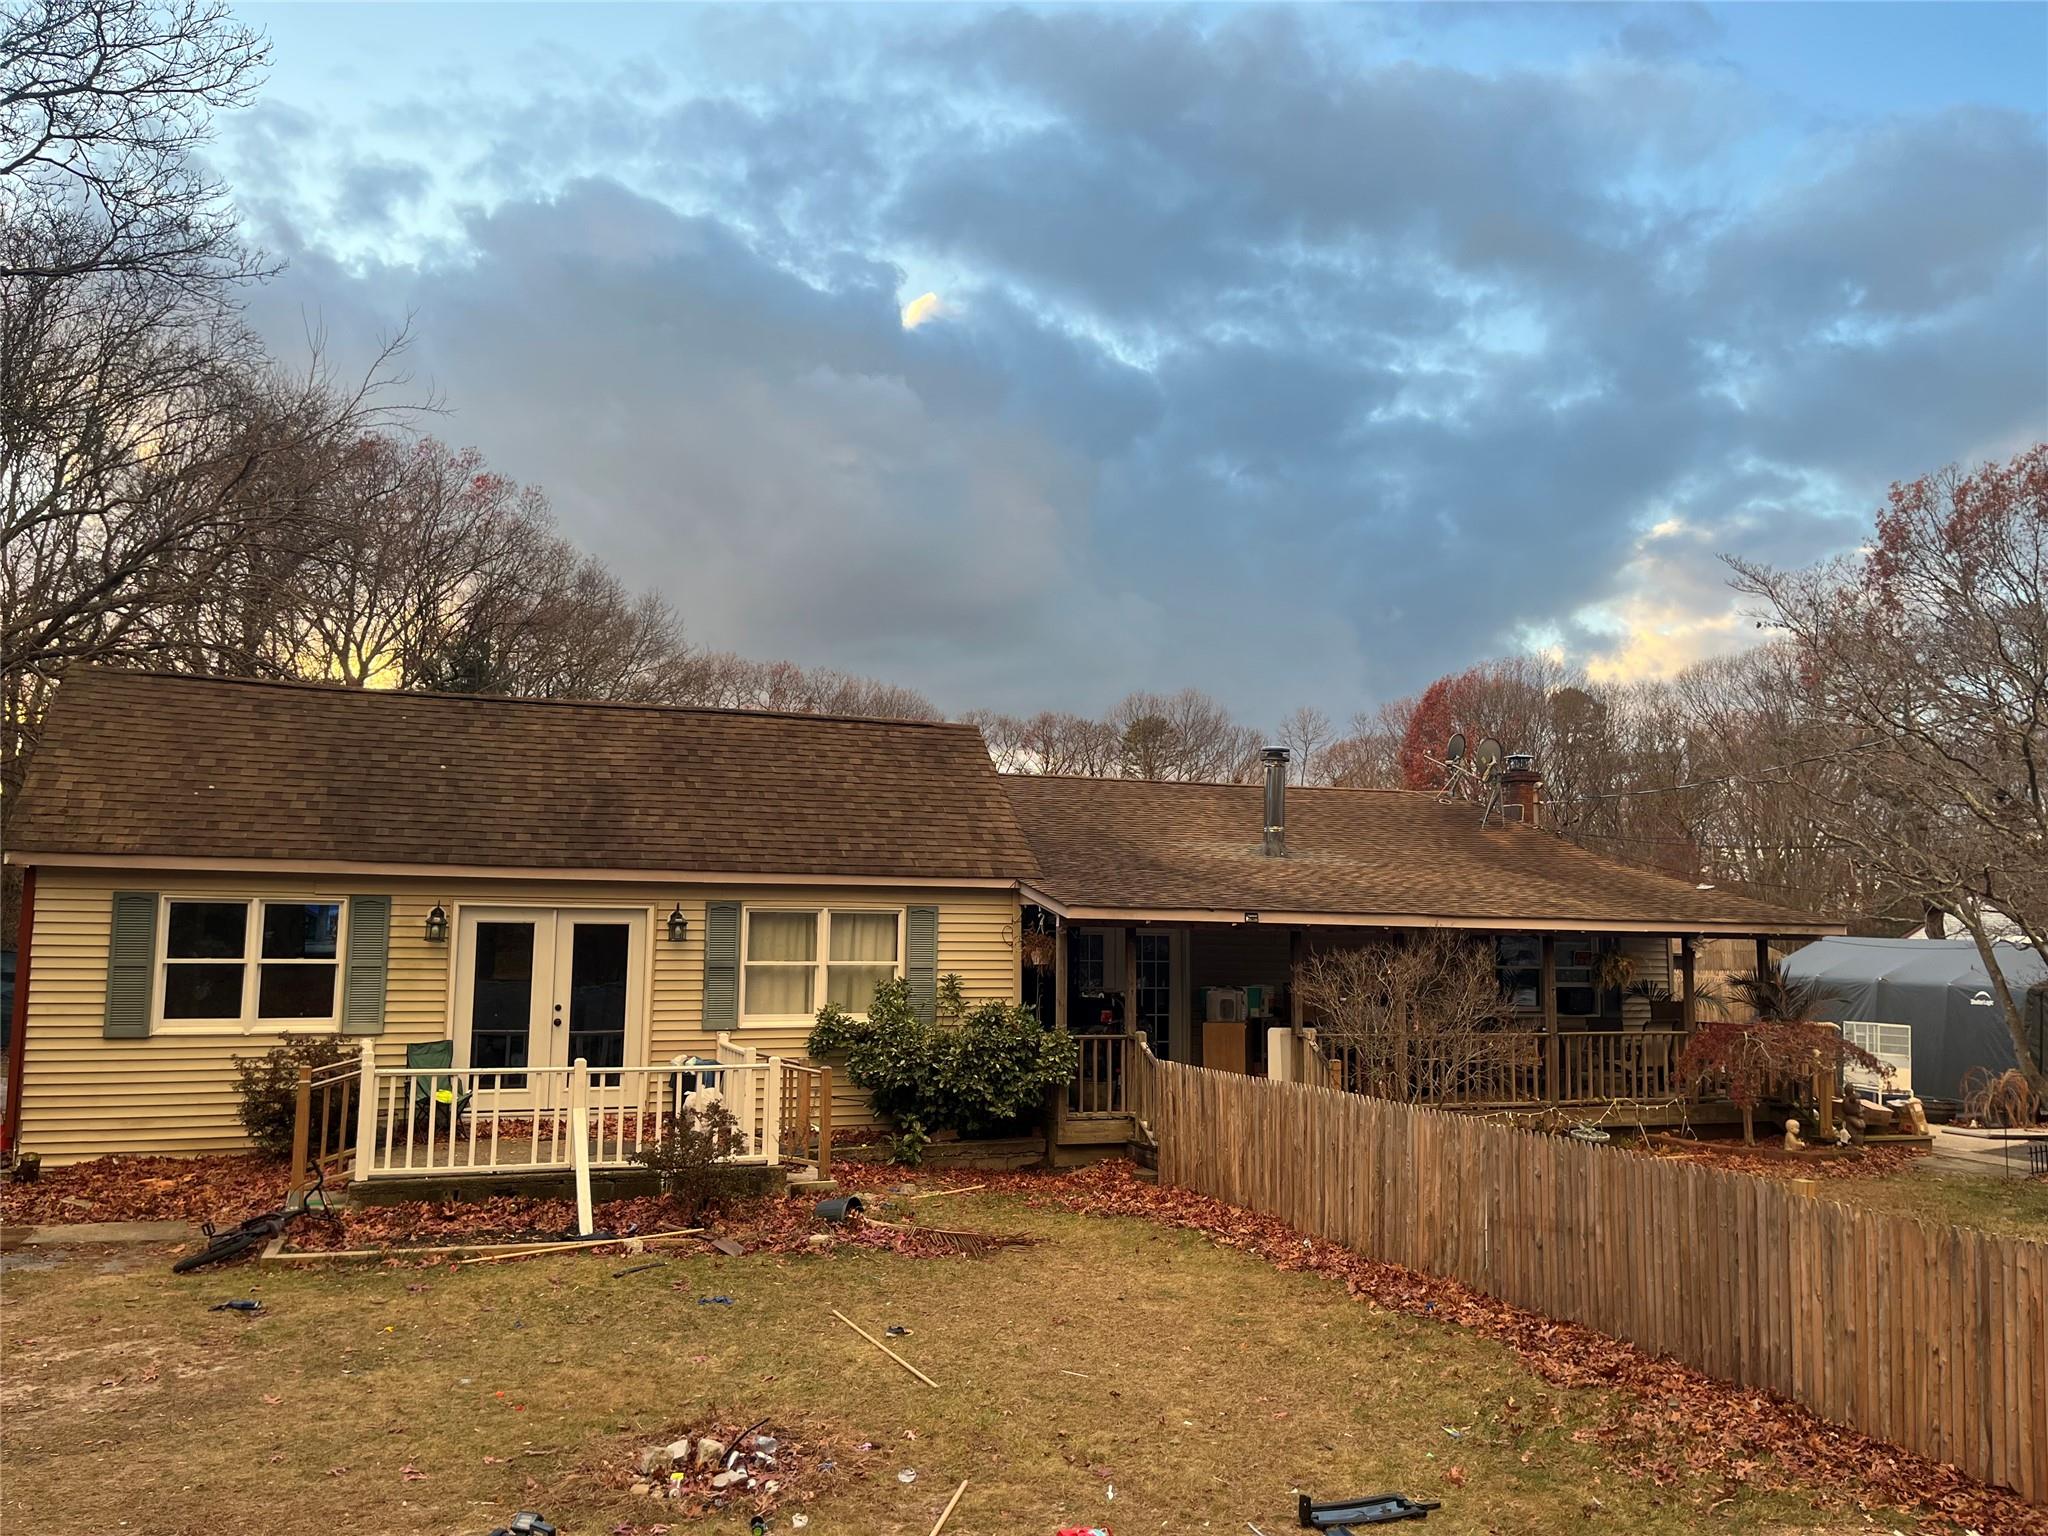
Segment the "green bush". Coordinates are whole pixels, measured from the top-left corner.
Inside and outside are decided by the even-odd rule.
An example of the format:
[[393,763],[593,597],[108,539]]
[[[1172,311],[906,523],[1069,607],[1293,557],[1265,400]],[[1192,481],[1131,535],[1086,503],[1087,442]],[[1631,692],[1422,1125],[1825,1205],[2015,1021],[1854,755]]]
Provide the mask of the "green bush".
[[235,1067],[240,1098],[239,1117],[257,1149],[273,1157],[288,1157],[291,1151],[300,1067],[323,1068],[351,1058],[355,1048],[334,1034],[298,1034],[284,1036],[278,1045],[260,1057],[237,1057]]
[[931,1135],[947,1129],[969,1137],[1011,1132],[1037,1114],[1049,1089],[1068,1081],[1076,1065],[1078,1048],[1070,1036],[1044,1026],[1033,1009],[996,1000],[969,1007],[956,974],[940,978],[934,1022],[918,1018],[906,980],[881,985],[865,1019],[853,1018],[832,1004],[820,1011],[807,1047],[811,1055],[844,1057],[849,1078],[869,1094],[877,1112],[897,1130],[897,1153],[914,1161]]
[[749,1189],[750,1172],[726,1160],[746,1150],[735,1116],[721,1104],[712,1103],[693,1110],[687,1107],[666,1119],[659,1139],[632,1154],[631,1160],[655,1173],[662,1192],[675,1200],[692,1223],[712,1207],[739,1197]]

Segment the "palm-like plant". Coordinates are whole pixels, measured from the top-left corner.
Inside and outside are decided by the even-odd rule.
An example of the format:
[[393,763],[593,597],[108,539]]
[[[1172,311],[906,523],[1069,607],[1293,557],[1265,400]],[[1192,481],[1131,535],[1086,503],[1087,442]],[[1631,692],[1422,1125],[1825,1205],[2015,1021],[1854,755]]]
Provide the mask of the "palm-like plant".
[[1814,1015],[1823,1004],[1840,995],[1817,978],[1796,978],[1789,975],[1781,963],[1775,961],[1755,972],[1739,974],[1728,978],[1727,985],[1737,1001],[1750,1009],[1759,1023],[1812,1023]]

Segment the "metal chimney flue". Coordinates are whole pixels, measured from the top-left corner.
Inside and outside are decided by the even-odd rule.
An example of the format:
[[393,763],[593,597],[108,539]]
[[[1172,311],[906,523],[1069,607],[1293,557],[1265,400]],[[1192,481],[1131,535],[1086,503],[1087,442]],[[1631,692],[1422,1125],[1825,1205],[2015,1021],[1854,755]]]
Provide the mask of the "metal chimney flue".
[[1266,747],[1261,755],[1265,768],[1264,791],[1264,854],[1269,857],[1285,857],[1286,789],[1290,751],[1285,747]]

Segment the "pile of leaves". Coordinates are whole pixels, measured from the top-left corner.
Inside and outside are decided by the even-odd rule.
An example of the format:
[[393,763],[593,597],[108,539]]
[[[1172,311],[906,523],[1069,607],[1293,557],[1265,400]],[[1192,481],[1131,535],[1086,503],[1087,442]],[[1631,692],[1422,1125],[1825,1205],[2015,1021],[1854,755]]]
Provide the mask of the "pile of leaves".
[[1844,1149],[1825,1147],[1790,1153],[1770,1145],[1746,1146],[1738,1141],[1689,1139],[1661,1132],[1629,1146],[1656,1157],[1700,1162],[1719,1169],[1780,1180],[1885,1178],[1903,1173],[1927,1150],[1919,1147],[1885,1146]]
[[[635,1235],[706,1225],[706,1239],[725,1236],[750,1253],[788,1254],[846,1247],[885,1251],[908,1257],[949,1257],[1029,1241],[1001,1235],[980,1243],[949,1229],[918,1223],[919,1210],[888,1195],[888,1169],[861,1170],[842,1182],[842,1191],[860,1192],[879,1222],[858,1219],[835,1225],[818,1216],[811,1197],[765,1199],[725,1205],[708,1218],[692,1219],[689,1207],[668,1196],[646,1196],[601,1203],[592,1209],[597,1232]],[[573,1238],[577,1214],[573,1200],[507,1196],[473,1201],[450,1200],[342,1207],[334,1221],[303,1220],[288,1230],[288,1248],[297,1251],[417,1248]]]
[[1027,1204],[1052,1203],[1083,1214],[1134,1217],[1201,1233],[1220,1245],[1252,1253],[1282,1270],[1316,1272],[1342,1283],[1349,1294],[1389,1310],[1431,1317],[1472,1329],[1511,1348],[1535,1373],[1560,1386],[1621,1388],[1604,1423],[1579,1434],[1612,1446],[1630,1468],[1668,1484],[1687,1474],[1767,1490],[1814,1491],[1864,1510],[1918,1509],[1976,1531],[2048,1536],[2048,1511],[1945,1465],[1821,1419],[1797,1404],[1756,1389],[1738,1388],[1579,1325],[1523,1311],[1454,1282],[1364,1258],[1330,1241],[1304,1236],[1276,1219],[1248,1212],[1209,1197],[1143,1182],[1128,1162],[1101,1163],[1066,1175],[990,1174],[989,1184],[1026,1194]]
[[[768,1518],[802,1509],[839,1479],[862,1477],[873,1447],[853,1446],[840,1437],[814,1432],[797,1434],[775,1425],[723,1415],[711,1421],[654,1435],[641,1432],[608,1446],[601,1457],[572,1475],[572,1481],[651,1500],[660,1522],[698,1518],[722,1512]],[[707,1437],[727,1448],[726,1455],[701,1463],[694,1454],[679,1464],[670,1462],[662,1448],[684,1440],[694,1443]],[[636,1524],[617,1527],[620,1532],[667,1531],[666,1522],[644,1527]],[[724,1474],[725,1487],[712,1486]]]
[[229,1224],[283,1206],[290,1181],[285,1162],[250,1154],[224,1154],[193,1157],[112,1156],[43,1171],[37,1181],[0,1184],[0,1220],[8,1224],[39,1225],[90,1222],[184,1220]]

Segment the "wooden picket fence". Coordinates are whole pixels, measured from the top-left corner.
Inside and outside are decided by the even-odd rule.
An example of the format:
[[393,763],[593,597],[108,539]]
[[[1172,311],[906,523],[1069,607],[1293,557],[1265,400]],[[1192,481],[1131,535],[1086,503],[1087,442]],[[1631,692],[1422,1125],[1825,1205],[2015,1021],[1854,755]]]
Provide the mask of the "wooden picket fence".
[[1790,1184],[1543,1135],[1456,1113],[1159,1061],[1133,1052],[1132,1095],[1157,1142],[1160,1180],[1273,1216],[1372,1258],[1447,1277],[1530,1311],[1580,1323],[1737,1384],[1777,1392],[1828,1418],[2048,1503],[2048,1244],[1891,1217],[1808,1195]]

